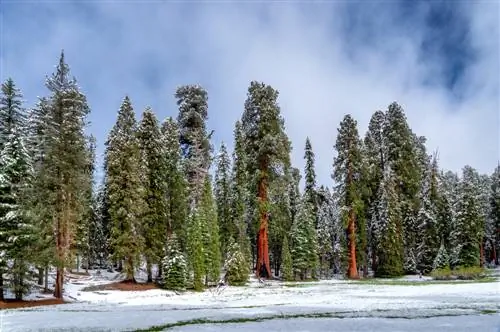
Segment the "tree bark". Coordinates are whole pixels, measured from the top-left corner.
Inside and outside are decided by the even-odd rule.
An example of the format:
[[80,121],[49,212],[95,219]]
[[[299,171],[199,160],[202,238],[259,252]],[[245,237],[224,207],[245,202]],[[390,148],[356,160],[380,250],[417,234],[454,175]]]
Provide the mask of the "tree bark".
[[267,211],[268,196],[267,195],[267,171],[268,167],[266,161],[261,164],[260,170],[261,174],[259,179],[258,188],[259,211],[260,215],[260,225],[257,237],[257,255],[256,274],[257,278],[271,278],[272,274],[271,273],[269,257],[268,238],[268,223],[269,215]]
[[149,259],[147,261],[147,268],[146,266],[147,272],[147,283],[151,283],[153,282],[152,273],[152,265]]
[[127,256],[126,265],[127,265],[126,270],[126,281],[135,283],[136,281],[134,275],[134,268],[133,259],[130,255],[128,258]]
[[44,270],[44,275],[45,273],[44,280],[45,278],[44,283],[44,292],[48,293],[49,292],[48,275],[49,270],[49,266],[47,265]]
[[4,285],[3,274],[3,270],[0,270],[0,301],[4,301],[4,288],[3,290]]
[[350,209],[349,216],[348,226],[349,238],[349,261],[348,274],[348,278],[353,279],[359,279],[356,261],[356,247],[355,240],[356,242],[355,225],[355,217],[353,208]]
[[480,267],[483,267],[484,263],[484,248],[482,238],[479,245],[480,253],[480,261],[479,263]]
[[493,243],[491,243],[492,247],[492,261],[496,264],[494,265],[498,265],[499,264],[497,255],[496,248],[494,241],[490,241]]
[[62,225],[60,216],[58,215],[56,225],[56,248],[58,259],[57,266],[56,279],[54,293],[54,297],[58,298],[58,299],[62,298],[63,276],[64,271],[63,268],[63,260],[64,262],[63,253],[63,234]]
[[37,284],[41,286],[44,284],[44,268],[42,267],[38,267],[38,277]]

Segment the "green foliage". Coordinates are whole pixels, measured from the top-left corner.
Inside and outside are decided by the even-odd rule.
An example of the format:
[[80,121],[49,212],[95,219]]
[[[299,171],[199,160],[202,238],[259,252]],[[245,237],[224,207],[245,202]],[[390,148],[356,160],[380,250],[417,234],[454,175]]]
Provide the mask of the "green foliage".
[[231,205],[232,201],[231,196],[231,186],[230,171],[231,163],[225,144],[222,142],[219,153],[216,159],[215,184],[215,195],[217,206],[217,212],[220,228],[221,249],[223,252],[227,248],[228,242],[230,237],[237,237],[236,221],[231,218]]
[[314,227],[315,219],[313,213],[313,209],[310,203],[304,197],[296,219],[292,227],[291,233],[292,247],[291,252],[292,256],[294,273],[298,275],[302,281],[308,277],[310,271],[314,277],[319,264],[317,252],[317,239]]
[[187,265],[186,260],[183,254],[180,250],[178,241],[174,233],[167,242],[166,256],[163,259],[163,268],[164,272],[163,279],[163,288],[171,290],[178,290],[180,291],[185,290],[186,286],[187,270]]
[[292,258],[289,247],[287,238],[286,235],[283,239],[282,250],[281,265],[281,269],[282,279],[286,281],[291,281],[294,279],[293,276],[293,263]]
[[187,236],[188,270],[191,275],[193,287],[196,291],[201,291],[203,288],[203,279],[206,269],[204,255],[204,251],[202,236],[202,229],[201,216],[198,210],[195,209],[189,217],[187,227]]
[[458,267],[452,270],[448,267],[440,268],[442,269],[437,269],[431,272],[431,276],[436,280],[451,280],[455,279],[462,280],[477,280],[485,277],[486,276],[484,268],[477,267]]
[[123,101],[118,114],[117,121],[110,133],[106,145],[106,153],[105,157],[107,194],[109,195],[109,212],[112,225],[111,230],[111,243],[114,260],[125,260],[125,271],[128,279],[134,279],[134,272],[140,261],[140,256],[144,248],[144,240],[142,236],[142,217],[145,209],[143,185],[141,180],[140,159],[140,151],[137,138],[135,116],[128,95]]
[[235,242],[231,237],[229,240],[227,254],[224,266],[226,273],[225,277],[229,285],[240,286],[246,284],[248,280],[249,274],[249,265],[245,257],[244,253],[239,244]]

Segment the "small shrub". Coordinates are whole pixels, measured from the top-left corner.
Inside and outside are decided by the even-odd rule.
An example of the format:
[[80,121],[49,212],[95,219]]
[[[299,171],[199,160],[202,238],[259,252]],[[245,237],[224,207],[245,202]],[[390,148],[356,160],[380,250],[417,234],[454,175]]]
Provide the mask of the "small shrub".
[[450,280],[454,279],[451,269],[448,267],[443,267],[445,268],[436,269],[431,272],[431,277],[436,280]]
[[164,258],[163,263],[164,270],[165,272],[163,278],[163,287],[170,290],[186,290],[186,274],[187,266],[185,257],[179,249],[178,243],[176,238],[173,235],[167,246],[167,256]]
[[248,265],[246,261],[245,256],[239,245],[231,239],[228,249],[228,253],[224,267],[226,273],[225,277],[229,285],[233,285],[237,286],[244,285],[248,281],[249,271]]
[[483,268],[479,267],[459,267],[453,271],[453,274],[460,280],[474,280],[479,279],[485,277],[485,271]]

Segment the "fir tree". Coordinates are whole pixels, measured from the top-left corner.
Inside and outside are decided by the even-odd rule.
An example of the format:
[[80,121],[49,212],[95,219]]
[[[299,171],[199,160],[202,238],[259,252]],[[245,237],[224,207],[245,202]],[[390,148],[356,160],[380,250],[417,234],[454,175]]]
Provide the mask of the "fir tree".
[[106,144],[105,162],[106,168],[106,182],[109,205],[109,211],[111,223],[111,245],[113,253],[113,258],[117,261],[125,260],[125,266],[126,280],[135,282],[134,273],[140,261],[140,255],[143,251],[144,241],[142,236],[141,219],[145,206],[143,199],[144,195],[140,171],[140,152],[138,142],[135,115],[128,95],[123,101],[118,114],[117,120],[108,137]]
[[387,158],[386,162],[390,164],[398,185],[396,188],[400,203],[403,222],[405,257],[405,270],[408,272],[415,272],[416,266],[417,237],[416,216],[418,209],[418,193],[420,185],[420,180],[421,170],[418,163],[417,150],[415,138],[408,124],[403,108],[395,102],[389,105],[383,130],[387,151]]
[[255,175],[255,182],[251,181],[252,196],[257,198],[258,225],[257,244],[257,256],[256,273],[258,277],[272,277],[271,273],[268,246],[268,231],[269,209],[268,190],[269,182],[273,175],[273,170],[285,169],[289,163],[290,143],[285,133],[284,126],[284,121],[280,113],[280,109],[277,103],[278,92],[268,85],[254,81],[250,85],[242,119],[242,130],[247,143],[245,147],[247,159],[247,168],[248,174]]
[[228,248],[226,257],[224,265],[225,274],[225,278],[229,285],[239,286],[243,285],[248,281],[249,273],[249,266],[244,253],[240,246],[231,238],[230,238],[228,242]]
[[210,142],[210,138],[211,134],[207,136],[206,123],[208,116],[207,91],[198,85],[188,85],[179,87],[176,91],[175,95],[179,108],[178,121],[180,132],[180,141],[184,162],[184,166],[189,188],[189,198],[190,210],[196,207],[202,195],[205,178],[208,172],[210,165],[210,153],[211,149]]
[[333,209],[333,204],[331,196],[327,188],[321,187],[318,193],[322,200],[321,204],[319,205],[318,216],[318,224],[317,228],[319,256],[320,274],[323,278],[327,276],[333,256],[333,230],[335,221],[335,217]]
[[452,227],[451,238],[451,245],[454,250],[450,263],[453,267],[460,266],[480,266],[480,233],[482,229],[480,208],[481,208],[480,200],[479,177],[475,169],[466,165],[463,169],[463,173],[458,192],[458,199],[456,203],[456,216],[454,224]]
[[147,108],[143,113],[137,132],[139,146],[141,153],[140,161],[141,165],[142,185],[144,189],[144,200],[146,204],[141,220],[142,222],[143,236],[145,241],[144,254],[146,261],[147,279],[148,283],[153,281],[152,270],[152,265],[156,264],[161,268],[161,260],[164,255],[164,250],[167,239],[167,227],[168,215],[166,177],[167,179],[167,165],[164,158],[164,142],[159,123],[151,109]]
[[[313,207],[314,214],[317,219],[317,213],[318,208],[317,204],[316,181],[316,177],[314,164],[315,156],[308,136],[305,145],[305,153],[304,158],[306,162],[305,165],[305,192],[306,200],[308,200]],[[315,228],[317,225],[317,221],[316,219]]]
[[500,163],[495,169],[491,177],[490,207],[490,216],[488,226],[488,238],[491,244],[490,248],[491,254],[491,260],[495,263],[493,264],[499,265],[499,261],[498,257],[500,248],[500,229]]
[[201,216],[197,208],[189,215],[187,226],[187,243],[188,269],[193,287],[197,292],[203,289],[203,279],[206,270],[204,252],[204,246],[202,234],[202,225]]
[[318,267],[317,246],[315,229],[314,228],[314,214],[312,205],[305,196],[303,199],[299,209],[299,212],[292,227],[291,233],[292,247],[291,252],[293,263],[293,269],[295,273],[302,280],[306,279],[311,271],[313,276],[315,275],[315,271]]
[[168,240],[166,252],[166,255],[163,260],[163,271],[164,269],[163,284],[164,288],[171,290],[175,290],[180,291],[185,290],[186,286],[187,263],[185,257],[181,251],[175,234],[172,234]]
[[31,183],[32,172],[31,161],[26,142],[26,138],[23,134],[26,127],[26,115],[21,102],[22,95],[9,78],[1,87],[0,104],[0,229],[0,300],[3,300],[3,273],[7,272],[7,260],[12,261],[12,266],[9,270],[12,288],[16,299],[21,299],[28,290],[26,279],[27,268],[27,261],[30,256],[28,246],[33,238],[31,221],[26,213],[28,188]]
[[186,235],[187,203],[186,182],[183,174],[181,162],[181,152],[179,138],[179,129],[176,122],[170,117],[166,119],[161,128],[163,136],[165,149],[164,152],[164,162],[166,166],[165,182],[167,190],[166,195],[166,199],[168,212],[167,215],[168,219],[167,224],[167,236],[173,233],[177,234],[177,239],[179,242],[181,250],[185,250],[186,246]]
[[201,223],[202,236],[203,242],[204,266],[206,270],[205,274],[206,278],[206,285],[210,282],[217,282],[220,276],[221,262],[221,257],[219,233],[219,229],[217,215],[217,210],[213,196],[210,178],[208,176],[205,181],[203,194],[200,203],[200,208],[198,211]]
[[293,279],[293,263],[291,254],[288,242],[287,236],[284,236],[283,241],[282,247],[281,268],[282,279],[286,281],[292,281]]
[[349,261],[348,278],[358,278],[357,264],[356,259],[356,229],[359,225],[356,220],[359,218],[363,208],[362,195],[363,186],[362,181],[362,160],[361,143],[358,134],[357,123],[350,115],[346,115],[342,121],[338,130],[338,134],[335,146],[337,154],[334,160],[334,171],[332,177],[337,185],[337,191],[339,195],[339,203],[341,207],[342,215],[341,217],[347,229],[348,234],[349,256]]
[[441,244],[438,251],[436,256],[433,262],[432,269],[433,270],[449,268],[449,257],[445,246],[443,242]]
[[230,167],[231,167],[228,153],[225,144],[222,142],[219,153],[216,159],[215,186],[215,195],[217,206],[217,212],[220,228],[221,249],[223,253],[227,247],[230,236],[234,238],[237,234],[236,225],[235,221],[231,217]]
[[422,186],[419,199],[420,203],[420,208],[417,217],[418,232],[420,233],[417,258],[418,262],[417,269],[426,274],[432,270],[435,257],[436,257],[440,242],[438,224],[438,174],[437,158],[434,156],[433,160],[427,164],[427,169],[423,176]]
[[403,266],[404,260],[403,236],[401,220],[400,203],[398,200],[396,185],[396,179],[390,167],[386,166],[378,193],[378,206],[371,212],[372,220],[373,234],[377,245],[374,250],[376,250],[376,256],[378,259],[375,272],[375,276],[382,277],[388,277],[399,276],[403,274],[404,270]]
[[74,239],[78,223],[82,220],[87,207],[85,197],[89,180],[88,167],[88,150],[87,139],[84,132],[87,123],[86,119],[90,111],[86,101],[86,97],[81,93],[74,78],[71,78],[69,67],[64,60],[64,53],[61,53],[58,66],[52,76],[47,79],[46,85],[51,94],[43,103],[44,115],[41,120],[45,123],[41,127],[43,131],[43,144],[40,148],[43,152],[43,160],[37,173],[37,183],[41,186],[35,189],[44,194],[44,198],[37,201],[39,212],[46,216],[45,223],[49,220],[54,224],[42,227],[41,231],[45,234],[52,227],[55,231],[55,243],[57,271],[54,295],[58,298],[62,298],[63,282],[63,273],[70,260],[70,249],[74,247]]
[[243,133],[242,134],[241,122],[237,121],[235,125],[234,136],[233,166],[231,179],[230,183],[231,187],[231,218],[233,223],[237,229],[237,241],[245,256],[246,261],[249,262],[251,258],[251,253],[248,230],[247,217],[249,216],[245,212],[248,198],[246,164],[245,157]]

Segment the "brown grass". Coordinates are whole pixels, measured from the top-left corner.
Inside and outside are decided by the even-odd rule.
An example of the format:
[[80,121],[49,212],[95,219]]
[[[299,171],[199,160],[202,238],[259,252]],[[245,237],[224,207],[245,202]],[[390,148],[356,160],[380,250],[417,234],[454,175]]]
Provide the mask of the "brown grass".
[[63,299],[50,298],[49,299],[31,300],[21,300],[7,299],[4,301],[0,301],[0,310],[7,309],[11,309],[31,307],[62,304],[67,303],[62,300]]
[[140,283],[129,281],[122,281],[108,284],[93,286],[88,287],[82,290],[85,291],[99,291],[108,290],[129,291],[144,291],[154,289],[159,289],[159,285],[152,283]]

